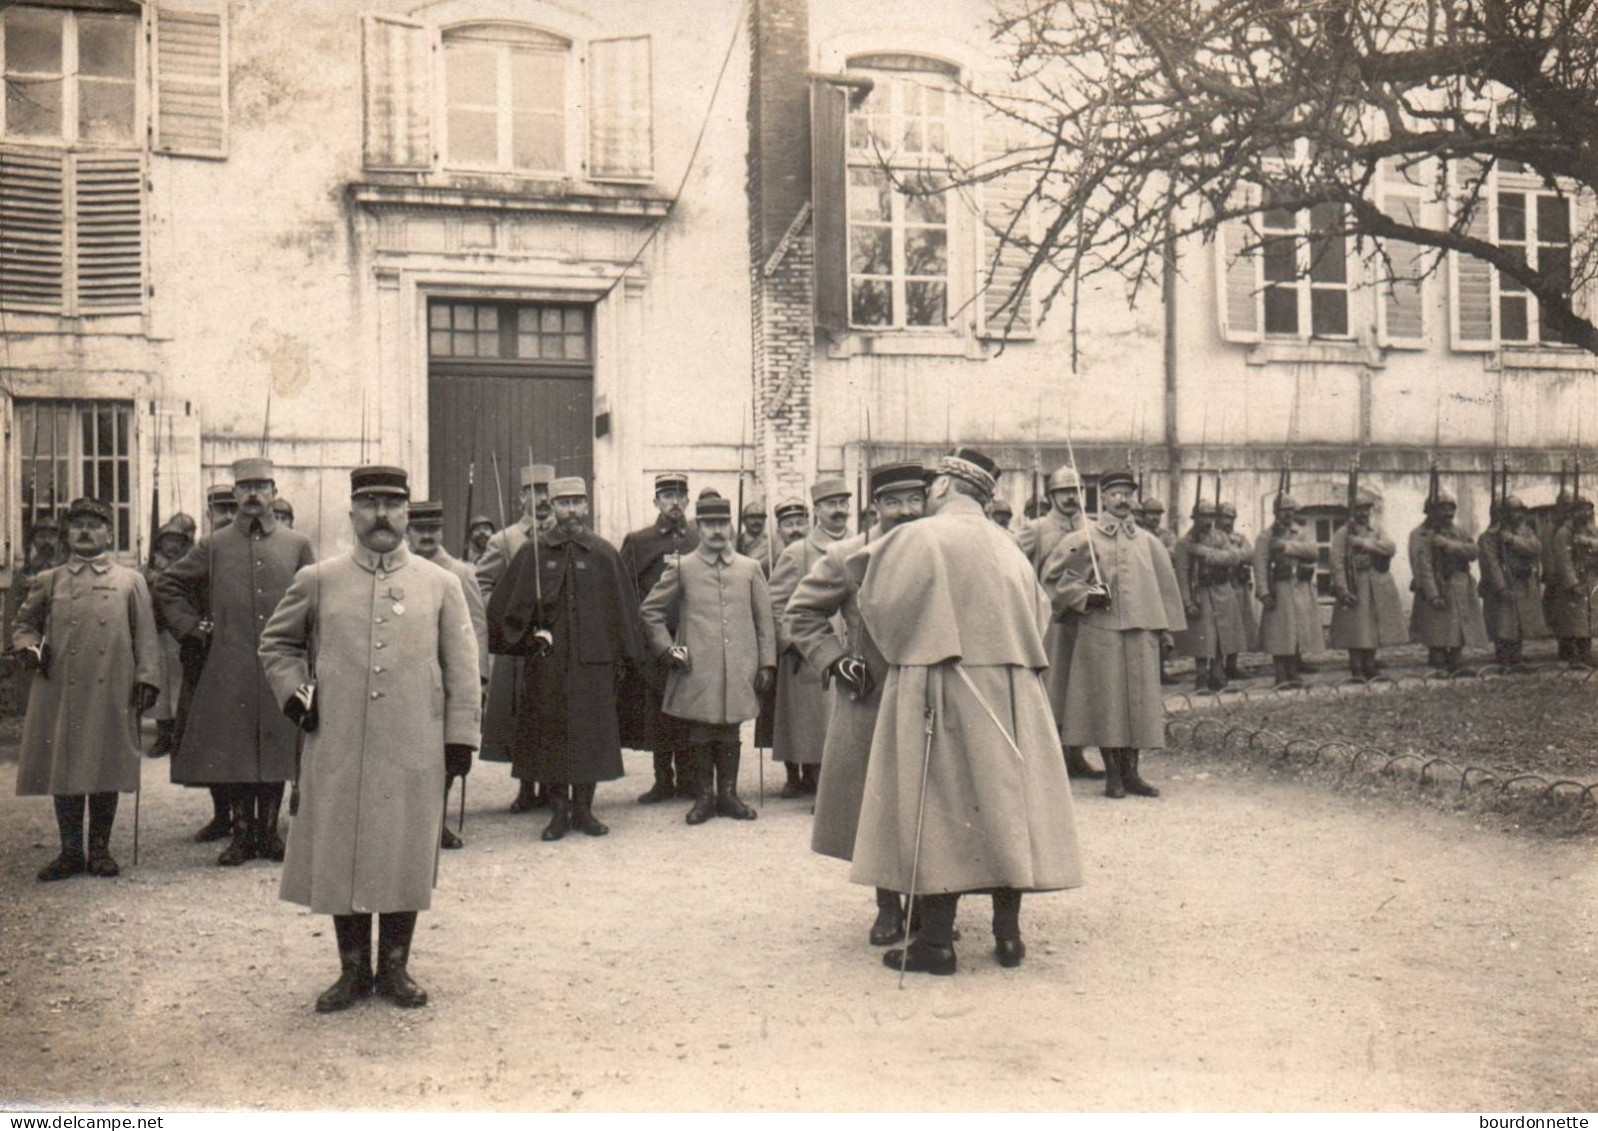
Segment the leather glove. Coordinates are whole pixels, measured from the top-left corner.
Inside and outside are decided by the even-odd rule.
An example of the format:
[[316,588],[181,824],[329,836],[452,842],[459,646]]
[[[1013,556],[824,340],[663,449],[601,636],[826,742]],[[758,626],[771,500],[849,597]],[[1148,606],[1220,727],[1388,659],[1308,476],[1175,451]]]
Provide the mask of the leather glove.
[[869,697],[875,688],[875,680],[864,660],[857,655],[845,655],[834,661],[824,674],[824,683],[834,680],[838,681],[848,692],[852,700],[858,702]]
[[17,661],[24,670],[37,671],[44,677],[48,678],[51,655],[49,644],[45,642],[40,644],[27,646],[16,649],[14,654]]
[[1086,599],[1085,606],[1088,611],[1107,609],[1111,606],[1111,598],[1108,590],[1097,588],[1089,591]]
[[685,671],[691,671],[691,662],[687,647],[681,644],[670,647],[662,658],[663,663],[670,669]]
[[1189,621],[1196,620],[1200,615],[1200,607],[1195,603],[1185,606],[1185,614]]
[[1430,599],[1429,603],[1432,608],[1439,610],[1446,609],[1448,603],[1445,597],[1440,595]]
[[777,676],[775,666],[758,668],[754,682],[754,689],[758,695],[764,695],[775,685]]
[[541,658],[550,654],[553,649],[553,640],[552,633],[546,629],[538,629],[531,635],[532,647],[528,654],[529,658]]
[[446,743],[444,750],[444,755],[446,774],[451,777],[464,776],[470,773],[472,765],[474,748],[466,744]]
[[131,703],[136,713],[142,715],[153,708],[159,696],[159,689],[151,684],[141,682],[134,685],[131,696]]
[[316,730],[319,722],[316,701],[316,688],[314,684],[302,684],[284,705],[283,712],[302,732],[311,733]]

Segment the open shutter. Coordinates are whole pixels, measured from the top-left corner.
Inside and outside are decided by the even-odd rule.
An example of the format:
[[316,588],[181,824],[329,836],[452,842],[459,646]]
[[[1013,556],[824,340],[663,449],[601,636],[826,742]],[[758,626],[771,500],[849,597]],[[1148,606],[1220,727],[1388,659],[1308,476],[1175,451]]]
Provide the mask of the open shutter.
[[175,0],[155,6],[153,54],[155,106],[154,121],[154,151],[185,156],[216,158],[226,157],[228,140],[228,33],[226,4],[196,0]]
[[370,15],[363,17],[364,165],[368,170],[424,171],[432,169],[434,158],[432,135],[432,75],[430,37],[427,28],[419,22],[384,15]]
[[589,178],[598,181],[647,181],[653,178],[651,59],[651,42],[648,36],[595,40],[589,45]]
[[78,313],[84,315],[141,312],[144,287],[142,164],[137,156],[102,157],[80,154],[75,157],[75,275]]
[[847,241],[847,176],[845,154],[847,111],[846,88],[818,79],[811,83],[812,193],[815,257],[815,324],[835,337],[847,332],[849,324]]
[[61,314],[65,288],[65,162],[61,152],[0,150],[0,309]]
[[[1263,269],[1257,236],[1247,216],[1223,221],[1215,238],[1218,309],[1220,331],[1224,340],[1237,343],[1257,343],[1263,341]],[[1244,203],[1254,201],[1251,190]]]
[[[976,283],[982,295],[978,305],[978,336],[995,339],[1029,339],[1036,335],[1035,291],[1029,282],[1022,286],[1034,252],[1033,210],[1027,204],[1035,177],[1024,167],[1002,172],[981,184],[979,196],[981,235],[981,256]],[[1018,161],[1017,153],[1025,144],[1004,116],[988,111],[982,120],[982,164],[991,169],[1002,169]]]
[[[1426,346],[1425,302],[1426,298],[1425,276],[1429,257],[1421,245],[1396,240],[1383,242],[1381,249],[1386,258],[1377,257],[1373,265],[1378,290],[1377,313],[1378,344],[1388,348],[1420,349]],[[1377,179],[1378,207],[1394,221],[1420,227],[1426,190],[1392,161],[1383,161]]]
[[[1483,260],[1451,250],[1449,254],[1450,286],[1451,344],[1456,351],[1490,351],[1498,346],[1494,290],[1494,268]],[[1461,199],[1456,193],[1455,208],[1469,207],[1471,211],[1466,228],[1467,235],[1483,240],[1492,240],[1492,196],[1489,183],[1473,179],[1468,183],[1479,187],[1471,199]]]

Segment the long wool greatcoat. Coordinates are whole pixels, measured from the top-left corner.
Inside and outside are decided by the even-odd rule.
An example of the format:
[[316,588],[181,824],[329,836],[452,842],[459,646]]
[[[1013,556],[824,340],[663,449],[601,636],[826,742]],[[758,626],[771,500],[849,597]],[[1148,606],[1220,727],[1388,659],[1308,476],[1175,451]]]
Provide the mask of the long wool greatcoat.
[[[522,658],[507,657],[490,663],[487,669],[489,681],[483,724],[483,743],[479,753],[481,760],[492,762],[511,762],[510,745],[515,729],[524,675]],[[525,515],[521,520],[491,535],[475,567],[477,585],[482,603],[486,605],[497,583],[523,545],[530,540],[535,518]]]
[[1198,606],[1198,616],[1188,620],[1186,629],[1173,637],[1177,655],[1210,659],[1248,650],[1249,638],[1238,604],[1233,580],[1236,566],[1248,556],[1246,551],[1236,547],[1224,533],[1213,530],[1200,539],[1189,536],[1178,541],[1173,558],[1173,567],[1184,606]]
[[[1257,537],[1253,555],[1253,572],[1262,605],[1259,620],[1258,650],[1274,656],[1289,656],[1321,651],[1325,647],[1313,577],[1319,550],[1311,534],[1303,525],[1296,522],[1286,529],[1274,524]],[[1277,554],[1271,551],[1272,541],[1281,541]],[[1270,606],[1263,603],[1267,593],[1274,599]]]
[[[1071,663],[1078,625],[1074,619],[1063,622],[1051,620],[1044,638],[1049,667],[1044,677],[1048,693],[1051,710],[1058,724],[1063,723]],[[1044,566],[1053,550],[1065,536],[1082,528],[1084,519],[1080,512],[1068,517],[1051,508],[1046,514],[1024,524],[1016,537],[1017,543],[1033,565],[1035,573],[1041,578]]]
[[[1093,524],[1061,541],[1045,566],[1044,583],[1057,613],[1080,620],[1062,734],[1066,745],[1146,749],[1163,747],[1165,718],[1159,678],[1160,634],[1185,630],[1185,614],[1171,559],[1155,537],[1128,518],[1122,522],[1106,512]],[[1109,590],[1111,601],[1108,609],[1087,610],[1086,599],[1095,579],[1095,556],[1098,576]]]
[[232,524],[203,538],[157,580],[155,596],[166,624],[179,639],[191,636],[202,617],[209,615],[214,623],[209,648],[192,700],[179,749],[171,759],[171,780],[184,784],[286,782],[294,773],[295,729],[277,708],[257,655],[260,634],[299,570],[315,561],[310,539],[265,515],[259,521],[241,517]]
[[770,576],[770,591],[777,632],[778,671],[772,761],[819,764],[824,748],[833,698],[823,689],[819,673],[803,663],[801,653],[787,634],[783,616],[790,596],[801,580],[839,540],[815,526],[806,537],[784,548]]
[[1243,623],[1246,645],[1241,651],[1249,652],[1258,651],[1259,627],[1253,592],[1252,555],[1252,546],[1244,535],[1234,530],[1224,532],[1233,550],[1242,550],[1243,558],[1232,572],[1232,583],[1239,614]]
[[[624,676],[618,695],[622,743],[628,748],[672,753],[681,743],[684,732],[676,720],[662,717],[662,695],[667,674],[660,665],[652,663],[630,669]],[[662,514],[650,525],[625,536],[619,551],[624,571],[641,603],[660,581],[668,566],[697,547],[699,540],[697,526],[685,519],[681,525],[674,525]],[[674,634],[678,626],[674,615],[666,626]]]
[[[918,813],[924,812],[916,893],[971,892],[1003,886],[1027,891],[1060,890],[1082,883],[1072,796],[1041,675],[1047,660],[1042,641],[1050,610],[1030,563],[1010,537],[987,518],[975,501],[956,494],[932,516],[898,526],[848,559],[850,574],[860,579],[859,604],[865,627],[890,666],[875,724],[851,871],[853,882],[907,892],[916,855]],[[929,707],[933,715],[930,747],[927,732]]]
[[[844,860],[852,860],[874,729],[889,666],[866,629],[860,615],[857,582],[845,564],[853,553],[868,544],[867,535],[861,534],[833,543],[811,571],[798,584],[788,602],[782,628],[814,672],[821,673],[842,656],[852,653],[863,658],[875,683],[870,695],[857,701],[840,685],[831,688],[832,704],[826,734],[812,830],[812,851]],[[880,526],[871,531],[869,542],[878,542],[886,535]]]
[[381,556],[359,545],[351,552],[301,571],[261,635],[260,657],[277,702],[283,705],[301,684],[315,683],[319,727],[304,739],[300,810],[291,824],[280,897],[326,915],[426,910],[430,904],[441,827],[445,744],[479,745],[481,720],[477,646],[461,586],[453,574],[411,554],[405,546]]
[[[1411,589],[1416,593],[1410,619],[1410,640],[1431,648],[1485,648],[1488,643],[1479,598],[1468,567],[1479,556],[1476,542],[1454,524],[1439,530],[1423,524],[1410,533],[1408,547],[1412,571]],[[1446,600],[1443,609],[1434,608],[1430,600],[1440,595]]]
[[[1333,533],[1330,551],[1333,588],[1339,599],[1333,607],[1328,642],[1330,648],[1372,650],[1407,642],[1408,638],[1396,582],[1390,572],[1390,562],[1396,551],[1396,545],[1379,529],[1364,527],[1352,536],[1353,545],[1350,549],[1349,527],[1345,525]],[[1343,594],[1353,594],[1356,603],[1350,608],[1342,601]]]
[[478,586],[476,571],[472,566],[449,554],[441,545],[432,557],[424,559],[454,575],[460,580],[473,630],[479,646],[478,653],[480,677],[487,674],[490,669],[489,642],[485,603]]
[[526,658],[521,710],[511,745],[515,778],[562,784],[589,784],[623,777],[616,695],[619,673],[641,656],[636,602],[614,546],[589,532],[571,535],[558,528],[542,538],[537,548],[525,543],[496,587],[489,605],[490,644],[496,654],[523,656],[534,649],[533,632],[543,628],[553,635],[549,654]]
[[670,670],[663,695],[663,711],[674,718],[716,725],[739,723],[757,717],[760,702],[753,686],[758,669],[776,665],[776,632],[767,582],[757,562],[725,549],[716,555],[701,546],[668,567],[639,610],[650,652],[659,658],[677,642],[687,646],[690,668]]
[[1543,612],[1541,579],[1542,545],[1529,521],[1509,530],[1498,524],[1491,526],[1478,540],[1481,575],[1480,591],[1483,599],[1485,625],[1492,640],[1506,642],[1540,638],[1549,635]]
[[13,646],[21,648],[47,642],[52,655],[48,675],[33,672],[23,728],[16,785],[17,795],[62,795],[137,790],[140,761],[137,721],[130,702],[136,683],[158,684],[161,677],[160,647],[150,597],[142,575],[102,557],[90,561],[75,556],[64,565],[40,572],[32,581],[14,631]]
[[1598,634],[1598,533],[1591,527],[1579,530],[1567,522],[1555,535],[1555,557],[1559,566],[1559,635],[1578,638],[1590,638]]

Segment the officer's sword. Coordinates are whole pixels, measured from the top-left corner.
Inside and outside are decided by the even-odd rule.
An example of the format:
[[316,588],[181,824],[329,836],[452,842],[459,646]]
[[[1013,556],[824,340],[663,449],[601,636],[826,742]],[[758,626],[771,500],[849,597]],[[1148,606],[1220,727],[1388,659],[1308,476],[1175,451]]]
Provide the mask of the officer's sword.
[[[927,668],[929,702],[925,708],[925,736],[923,766],[917,812],[916,829],[912,863],[912,870],[906,906],[906,927],[912,922],[922,840],[931,751],[935,728],[935,713],[930,702],[932,668]],[[907,966],[910,941],[907,935],[905,948],[901,952],[901,965],[898,985],[902,990]]]

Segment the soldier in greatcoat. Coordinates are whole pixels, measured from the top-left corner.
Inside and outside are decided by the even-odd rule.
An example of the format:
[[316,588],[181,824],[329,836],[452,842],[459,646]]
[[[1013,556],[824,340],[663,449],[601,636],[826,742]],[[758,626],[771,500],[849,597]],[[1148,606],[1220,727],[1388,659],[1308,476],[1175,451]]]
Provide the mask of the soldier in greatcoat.
[[1571,510],[1571,497],[1569,491],[1561,488],[1552,507],[1538,517],[1536,531],[1543,550],[1542,565],[1543,594],[1542,603],[1545,623],[1557,642],[1557,656],[1561,663],[1573,663],[1575,638],[1569,633],[1568,626],[1572,621],[1570,604],[1563,591],[1560,567],[1555,547],[1557,534],[1569,521]]
[[1549,635],[1543,614],[1541,575],[1542,548],[1523,500],[1511,495],[1503,500],[1498,517],[1478,539],[1481,579],[1479,588],[1484,604],[1484,614],[1488,635],[1494,641],[1496,663],[1507,668],[1521,663],[1524,641]]
[[[787,547],[806,538],[809,533],[809,509],[802,500],[790,497],[779,501],[774,511],[777,529],[775,542],[769,545],[769,559],[761,563],[769,581],[778,554]],[[777,698],[777,684],[775,680],[761,696],[760,712],[755,721],[754,745],[758,751],[771,749],[774,745]]]
[[1315,567],[1320,552],[1311,531],[1296,519],[1297,501],[1284,493],[1275,497],[1273,524],[1257,537],[1253,555],[1253,573],[1260,590],[1259,649],[1272,655],[1275,685],[1291,687],[1302,686],[1303,656],[1325,647],[1314,583]]
[[1410,641],[1427,645],[1429,665],[1453,675],[1461,669],[1461,658],[1464,647],[1486,648],[1487,640],[1479,598],[1470,574],[1470,566],[1480,555],[1476,540],[1455,523],[1456,503],[1451,493],[1442,490],[1427,506],[1426,519],[1410,534],[1408,546],[1412,573],[1411,589],[1415,592],[1410,621]]
[[1559,567],[1563,623],[1561,628],[1571,634],[1570,663],[1589,668],[1593,667],[1592,638],[1598,631],[1598,531],[1594,524],[1593,500],[1577,496],[1571,503],[1571,519],[1555,534],[1555,556]]
[[768,577],[775,562],[776,550],[772,543],[770,533],[766,528],[767,518],[764,500],[755,499],[748,502],[743,506],[741,515],[737,551],[761,564]]
[[[449,554],[443,543],[444,512],[443,503],[435,501],[412,501],[409,506],[406,534],[407,544],[414,555],[453,574],[461,583],[469,615],[478,644],[479,676],[486,681],[489,670],[489,638],[485,606],[478,587],[477,573],[473,567]],[[464,843],[458,835],[448,827],[448,800],[454,782],[470,773],[470,757],[463,760],[458,758],[447,766],[444,799],[446,817],[441,829],[441,846],[446,849],[460,849]]]
[[[161,668],[158,699],[150,712],[156,723],[156,739],[147,755],[153,759],[169,756],[176,749],[177,717],[181,700],[183,677],[182,655],[177,640],[167,628],[157,611],[156,621],[160,640]],[[153,593],[156,580],[166,568],[182,558],[193,544],[193,520],[180,512],[158,529],[144,576],[147,587]]]
[[[531,464],[521,469],[520,484],[521,519],[490,536],[476,567],[481,597],[486,605],[496,585],[521,547],[527,543],[534,527],[546,534],[555,524],[548,489],[556,474],[552,464]],[[488,692],[484,715],[481,761],[489,762],[513,762],[509,746],[514,736],[524,674],[522,658],[507,657],[490,665]],[[549,805],[535,779],[523,778],[509,811],[520,814]]]
[[649,649],[669,670],[662,701],[664,713],[685,723],[687,741],[695,762],[696,799],[685,820],[695,826],[717,815],[752,821],[757,814],[739,799],[736,788],[740,762],[739,725],[757,715],[760,695],[775,678],[776,634],[769,589],[758,564],[732,551],[731,506],[722,498],[702,498],[695,509],[701,542],[692,552],[673,559],[639,611]]
[[[878,518],[876,528],[832,544],[817,565],[800,581],[787,605],[785,631],[813,670],[822,674],[823,684],[831,686],[832,703],[825,742],[812,831],[812,851],[846,861],[852,861],[872,739],[888,665],[860,619],[857,582],[846,566],[851,554],[924,513],[926,486],[924,468],[917,462],[885,464],[871,469],[870,486]],[[876,889],[877,915],[867,937],[872,945],[885,946],[905,938],[905,910],[899,893],[887,888]]]
[[[61,844],[61,854],[38,873],[39,881],[54,881],[85,872],[104,877],[116,876],[120,869],[108,850],[120,792],[135,792],[139,784],[139,715],[155,704],[161,664],[160,647],[148,590],[140,572],[114,563],[108,556],[114,517],[111,507],[93,498],[79,498],[67,509],[69,559],[63,564],[40,572],[32,581],[13,633],[14,656],[22,668],[33,672],[19,754],[16,784],[17,796],[53,796]],[[85,854],[83,823],[86,797],[89,816],[88,850]]]
[[[351,519],[357,543],[350,552],[300,571],[262,634],[259,655],[283,714],[306,732],[301,773],[301,805],[291,827],[280,898],[333,917],[341,970],[339,979],[315,1003],[319,1013],[344,1009],[374,990],[404,1008],[426,1005],[427,995],[408,974],[408,962],[418,912],[428,909],[435,880],[447,762],[468,760],[481,737],[479,646],[457,576],[413,557],[406,544],[408,477],[402,469],[374,465],[351,472]],[[377,967],[373,977],[371,920],[379,915]]]
[[1333,533],[1330,549],[1332,584],[1336,602],[1332,613],[1328,643],[1331,648],[1348,650],[1351,677],[1368,681],[1378,676],[1377,653],[1379,649],[1406,642],[1407,638],[1397,586],[1389,570],[1397,545],[1372,523],[1376,497],[1362,490],[1357,492],[1351,520]]
[[1226,536],[1233,549],[1243,551],[1243,558],[1232,571],[1232,581],[1236,603],[1243,625],[1244,647],[1225,656],[1224,673],[1228,680],[1243,679],[1244,675],[1239,662],[1241,652],[1254,652],[1258,645],[1258,621],[1254,605],[1252,569],[1252,546],[1246,537],[1235,529],[1237,510],[1233,503],[1222,501],[1217,504],[1216,528]]
[[940,460],[928,496],[929,517],[899,526],[848,559],[850,573],[859,579],[859,607],[866,630],[889,665],[872,739],[850,877],[853,882],[911,894],[921,929],[905,948],[889,950],[882,961],[891,968],[946,975],[957,971],[953,926],[959,899],[965,893],[990,892],[996,958],[1003,967],[1018,967],[1026,954],[1019,921],[1022,893],[1066,889],[1082,883],[1071,792],[1041,674],[1048,663],[1042,640],[1050,609],[1030,562],[983,513],[994,490],[997,466],[982,452],[966,447]]
[[470,517],[466,545],[464,549],[464,560],[474,567],[479,564],[487,549],[488,543],[496,528],[490,517],[480,514]]
[[276,709],[257,655],[260,634],[297,571],[315,560],[308,537],[280,526],[271,510],[276,484],[271,460],[247,457],[232,465],[239,512],[236,521],[204,538],[157,579],[155,596],[165,623],[180,639],[205,647],[206,657],[180,745],[171,762],[171,779],[180,784],[220,785],[227,792],[232,840],[217,859],[221,866],[235,866],[258,857],[280,862],[285,852],[278,823],[285,784],[294,774],[295,730]]
[[490,644],[495,653],[525,658],[524,687],[512,749],[517,775],[545,783],[551,795],[552,817],[541,835],[546,842],[562,839],[571,828],[595,837],[610,831],[592,812],[597,783],[623,777],[616,694],[621,672],[641,661],[636,600],[615,548],[589,530],[587,484],[578,476],[555,479],[550,490],[557,525],[536,543],[525,544],[498,585],[489,606]]
[[[1023,524],[1015,537],[1041,579],[1044,564],[1063,538],[1082,528],[1081,485],[1077,472],[1070,466],[1061,466],[1049,476],[1046,485],[1048,508],[1042,515]],[[1048,692],[1051,710],[1063,735],[1065,708],[1077,622],[1073,617],[1059,622],[1052,619],[1043,637],[1050,664],[1044,676]],[[1102,779],[1104,771],[1093,768],[1087,761],[1082,747],[1065,743],[1061,738],[1068,775],[1073,778]]]
[[[636,800],[641,804],[655,804],[675,798],[697,798],[693,777],[693,756],[688,747],[686,722],[662,712],[662,698],[667,672],[660,662],[650,662],[625,674],[619,695],[621,739],[624,747],[652,751],[654,784]],[[640,601],[646,598],[671,565],[698,547],[699,531],[686,517],[689,483],[687,475],[673,471],[656,475],[654,501],[658,513],[654,523],[626,535],[619,550],[624,572]],[[667,626],[674,634],[678,626],[674,617]]]
[[1187,621],[1186,629],[1173,635],[1174,651],[1195,661],[1195,691],[1206,690],[1220,691],[1226,687],[1225,658],[1241,651],[1248,645],[1244,623],[1237,606],[1233,577],[1237,565],[1249,556],[1247,549],[1234,546],[1229,538],[1214,526],[1218,511],[1214,501],[1196,501],[1188,534],[1177,541],[1172,561]]
[[1159,791],[1140,777],[1140,751],[1164,746],[1164,705],[1160,695],[1159,658],[1161,634],[1181,632],[1186,626],[1181,596],[1169,554],[1132,516],[1137,482],[1130,472],[1117,470],[1101,476],[1099,486],[1103,511],[1096,522],[1062,540],[1045,564],[1043,582],[1057,615],[1080,618],[1065,714],[1064,738],[1069,744],[1098,746],[1106,766],[1106,797],[1157,796]]
[[[1177,539],[1174,530],[1161,525],[1165,511],[1164,503],[1156,497],[1150,496],[1139,500],[1134,509],[1133,516],[1138,525],[1153,535],[1169,556],[1174,555]],[[1167,662],[1174,653],[1174,640],[1167,633],[1161,640],[1160,669],[1160,681],[1162,685],[1174,684],[1179,681],[1167,672]]]
[[843,479],[824,479],[812,485],[811,494],[816,523],[805,538],[784,548],[769,578],[773,612],[777,622],[778,667],[772,760],[783,763],[787,778],[779,796],[789,799],[815,793],[831,703],[822,685],[819,674],[807,668],[795,643],[787,635],[782,619],[788,600],[798,583],[825,554],[829,546],[847,536],[852,494]]
[[[209,632],[196,632],[187,637],[181,636],[165,622],[161,598],[153,582],[150,590],[156,609],[157,623],[178,640],[182,679],[174,728],[173,753],[181,747],[209,649]],[[192,836],[195,843],[207,843],[229,838],[232,828],[229,787],[210,783],[207,787],[212,803],[212,819]],[[206,520],[210,531],[213,535],[232,524],[237,514],[237,500],[232,483],[214,483],[207,489]]]

